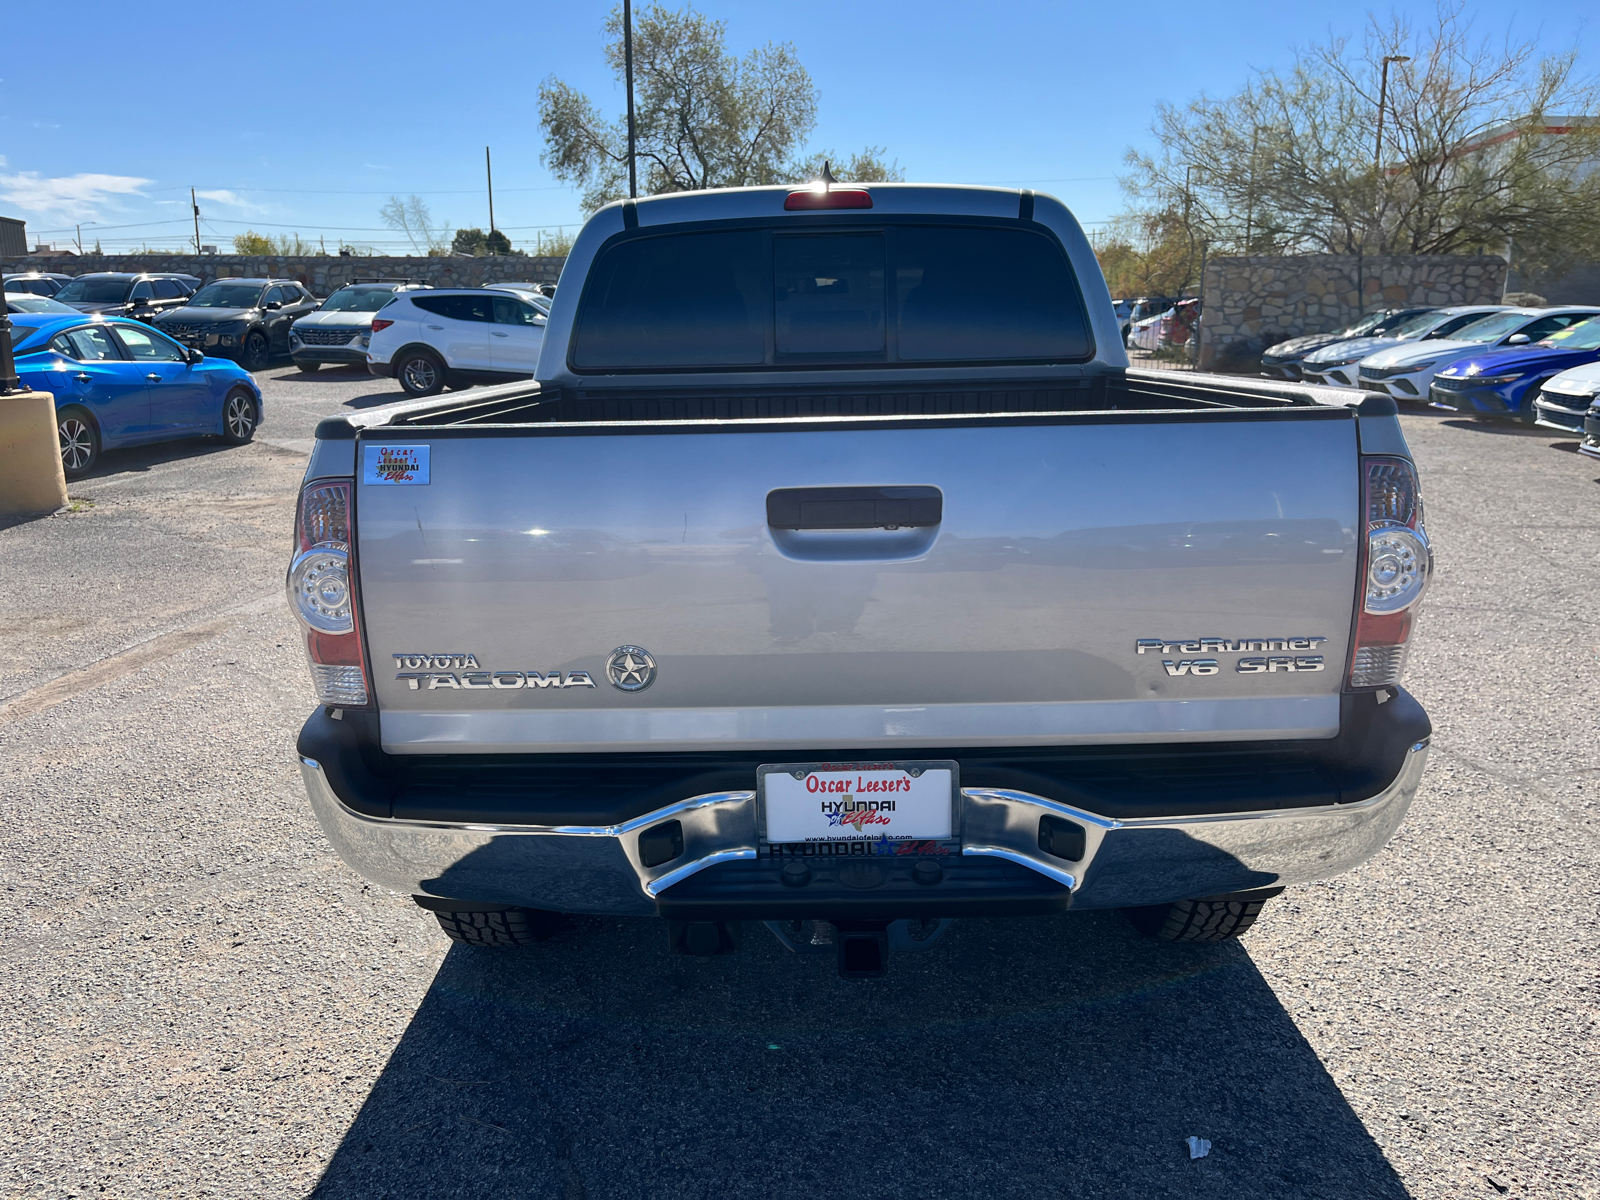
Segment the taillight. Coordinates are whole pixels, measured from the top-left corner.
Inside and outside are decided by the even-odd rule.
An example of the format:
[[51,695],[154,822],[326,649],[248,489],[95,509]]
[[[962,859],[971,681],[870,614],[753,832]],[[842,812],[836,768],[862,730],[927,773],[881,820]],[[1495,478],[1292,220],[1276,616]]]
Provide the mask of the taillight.
[[1414,616],[1432,572],[1432,551],[1425,531],[1419,486],[1414,464],[1403,458],[1370,456],[1361,458],[1363,533],[1359,609],[1347,683],[1351,689],[1375,689],[1399,684]]
[[360,627],[352,588],[350,560],[353,478],[313,480],[301,490],[295,525],[296,553],[289,570],[286,585],[291,609],[303,624],[311,674],[319,702],[335,707],[361,707],[370,703]]
[[804,190],[791,191],[786,197],[784,207],[787,211],[830,209],[871,209],[873,204],[870,192],[858,189],[833,189],[809,188]]
[[371,324],[371,330],[375,333],[387,328],[394,324],[394,321],[389,319],[380,319],[374,318]]

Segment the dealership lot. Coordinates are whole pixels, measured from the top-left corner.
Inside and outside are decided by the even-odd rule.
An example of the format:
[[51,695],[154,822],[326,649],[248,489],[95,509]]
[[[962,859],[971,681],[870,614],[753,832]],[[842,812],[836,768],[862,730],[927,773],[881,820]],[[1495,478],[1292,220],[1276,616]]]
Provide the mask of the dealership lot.
[[[1359,871],[1285,894],[1240,944],[1169,946],[1140,941],[1114,914],[959,923],[934,951],[895,958],[885,981],[841,982],[827,958],[797,959],[753,924],[738,955],[705,963],[668,955],[658,921],[582,918],[538,949],[497,953],[450,947],[426,913],[367,886],[339,863],[309,815],[292,741],[311,704],[298,632],[281,599],[294,492],[319,417],[402,399],[396,385],[360,372],[262,372],[267,420],[253,446],[189,441],[112,454],[73,490],[77,511],[0,530],[0,628],[13,652],[0,663],[0,854],[7,891],[0,980],[10,1001],[0,1016],[0,1181],[4,1195],[413,1196],[810,1195],[843,1188],[862,1195],[1335,1197],[1600,1196],[1600,1088],[1595,1079],[1600,731],[1592,700],[1600,647],[1590,612],[1600,584],[1600,468],[1559,435],[1414,413],[1402,418],[1420,463],[1439,567],[1408,676],[1437,726],[1431,763],[1412,815],[1390,847]],[[1187,1136],[1212,1140],[1210,1157],[1190,1161]]]

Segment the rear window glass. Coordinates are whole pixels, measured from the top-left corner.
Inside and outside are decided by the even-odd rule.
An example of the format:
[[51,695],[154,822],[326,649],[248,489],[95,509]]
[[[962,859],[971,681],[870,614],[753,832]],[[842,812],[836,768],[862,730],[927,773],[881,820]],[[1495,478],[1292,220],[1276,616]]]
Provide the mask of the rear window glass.
[[577,369],[666,369],[820,365],[1075,360],[1091,354],[1087,325],[1075,279],[1059,245],[1039,234],[1019,229],[909,225],[858,231],[729,231],[637,238],[612,246],[595,263],[579,314],[572,358]]
[[486,293],[471,295],[412,296],[411,301],[414,306],[423,310],[452,320],[486,322],[492,321],[492,297]]

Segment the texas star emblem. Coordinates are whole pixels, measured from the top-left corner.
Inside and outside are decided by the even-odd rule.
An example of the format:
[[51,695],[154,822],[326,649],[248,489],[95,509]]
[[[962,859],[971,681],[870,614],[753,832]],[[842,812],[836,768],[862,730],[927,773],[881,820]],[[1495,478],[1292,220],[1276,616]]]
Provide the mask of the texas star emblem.
[[649,687],[654,680],[656,673],[656,663],[652,656],[640,646],[624,645],[611,652],[606,664],[606,674],[612,685],[625,692],[637,692]]

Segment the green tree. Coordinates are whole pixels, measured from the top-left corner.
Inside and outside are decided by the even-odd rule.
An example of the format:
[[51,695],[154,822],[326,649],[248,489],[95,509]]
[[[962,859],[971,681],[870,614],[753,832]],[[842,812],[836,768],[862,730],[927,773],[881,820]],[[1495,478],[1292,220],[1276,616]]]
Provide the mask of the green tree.
[[486,235],[481,228],[470,227],[456,229],[451,248],[454,253],[481,256],[488,253]]
[[[1159,106],[1153,128],[1158,147],[1153,154],[1128,153],[1131,174],[1123,183],[1143,211],[1182,209],[1192,237],[1226,253],[1450,254],[1504,249],[1509,240],[1530,248],[1578,242],[1600,246],[1600,121],[1588,116],[1600,103],[1600,89],[1577,73],[1574,53],[1540,56],[1534,43],[1479,41],[1459,6],[1441,8],[1435,20],[1420,30],[1400,16],[1372,20],[1359,46],[1341,37],[1300,51],[1288,72],[1261,71],[1234,95]],[[1389,61],[1383,117],[1381,161],[1377,150],[1379,103],[1386,57]]]
[[261,256],[272,255],[275,251],[270,237],[249,230],[234,237],[233,242],[235,253],[243,255]]
[[234,236],[233,243],[235,252],[242,255],[308,257],[319,253],[317,245],[305,240],[296,232],[275,237],[248,230],[244,233]]
[[1180,210],[1169,208],[1122,216],[1097,233],[1091,240],[1111,294],[1115,297],[1172,296],[1197,289],[1199,264],[1197,249],[1191,243]]
[[[671,10],[656,4],[638,13],[634,29],[637,164],[641,191],[649,194],[794,181],[814,177],[796,157],[816,123],[817,91],[790,44],[767,44],[738,59],[726,49],[726,24],[689,9]],[[582,203],[588,211],[627,194],[627,115],[607,119],[587,96],[551,75],[539,87],[540,118],[546,145],[543,162],[557,177],[584,188]],[[606,59],[619,81],[625,78],[621,7],[607,21]],[[901,178],[898,166],[881,162],[882,149],[868,148],[854,158],[858,179]]]
[[536,235],[532,255],[544,257],[565,257],[570,254],[575,239],[575,235],[562,229],[557,229],[552,232],[539,231]]

